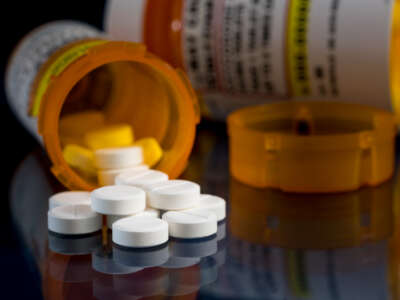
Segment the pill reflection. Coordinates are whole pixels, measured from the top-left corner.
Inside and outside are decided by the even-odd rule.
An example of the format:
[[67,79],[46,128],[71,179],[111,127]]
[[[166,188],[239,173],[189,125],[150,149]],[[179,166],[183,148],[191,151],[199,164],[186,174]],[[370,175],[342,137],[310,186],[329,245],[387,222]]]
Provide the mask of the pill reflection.
[[153,267],[162,265],[168,261],[170,255],[168,245],[166,244],[156,247],[139,249],[129,248],[122,247],[114,244],[113,247],[113,257],[116,263],[132,267],[143,267],[141,268],[149,267]]
[[207,238],[197,239],[188,240],[171,238],[169,242],[169,249],[170,247],[171,256],[184,257],[204,257],[216,254],[218,250],[218,247],[216,235]]
[[92,234],[84,235],[76,235],[70,236],[66,235],[62,235],[50,232],[48,234],[48,242],[50,250],[56,253],[68,255],[79,255],[90,254],[94,250],[98,248],[102,241],[102,236],[100,232]]

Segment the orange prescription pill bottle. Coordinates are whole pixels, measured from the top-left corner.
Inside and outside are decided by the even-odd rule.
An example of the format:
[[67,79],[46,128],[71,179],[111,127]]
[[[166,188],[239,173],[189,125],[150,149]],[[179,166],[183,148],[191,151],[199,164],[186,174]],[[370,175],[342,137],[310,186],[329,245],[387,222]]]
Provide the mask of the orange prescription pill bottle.
[[[99,31],[86,24],[73,21],[58,21],[41,26],[26,36],[17,47],[10,59],[6,74],[6,91],[10,106],[22,123],[44,146],[53,165],[52,172],[67,188],[74,189],[92,190],[97,186],[97,182],[84,177],[69,166],[63,158],[62,149],[65,144],[81,144],[80,136],[60,132],[60,121],[75,114],[84,116],[77,126],[84,131],[89,128],[86,123],[96,124],[104,121],[104,125],[128,124],[133,128],[137,139],[150,136],[156,138],[164,150],[164,156],[155,168],[167,173],[173,178],[179,176],[185,167],[194,142],[196,126],[200,118],[196,97],[189,82],[182,71],[173,68],[155,56],[149,53],[143,45],[129,42],[111,41]],[[74,130],[75,126],[70,122],[63,130]]]
[[108,0],[105,12],[105,29],[115,39],[144,42],[150,50],[174,65],[185,69],[195,89],[201,95],[203,111],[214,118],[224,118],[232,111],[245,106],[268,103],[279,100],[306,100],[352,102],[369,105],[399,113],[400,83],[400,5],[398,0],[379,1],[373,0],[340,0],[322,1],[300,0],[168,0]]

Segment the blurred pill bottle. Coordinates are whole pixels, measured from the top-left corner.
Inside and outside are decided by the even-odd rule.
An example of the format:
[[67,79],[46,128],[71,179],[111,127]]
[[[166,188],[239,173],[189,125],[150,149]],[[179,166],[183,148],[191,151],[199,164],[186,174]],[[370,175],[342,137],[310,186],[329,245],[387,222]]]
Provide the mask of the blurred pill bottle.
[[321,1],[299,0],[107,0],[104,21],[106,31],[115,39],[142,42],[152,51],[175,66],[185,70],[201,99],[203,113],[222,120],[232,111],[244,106],[282,100],[310,100],[355,102],[399,112],[400,84],[400,25],[400,0],[329,0]]
[[[24,126],[43,144],[53,165],[52,170],[56,177],[69,189],[90,190],[96,187],[96,181],[92,182],[70,168],[63,158],[62,149],[67,144],[82,144],[81,138],[85,131],[104,125],[124,123],[131,125],[134,129],[136,138],[152,136],[160,142],[165,154],[156,168],[167,173],[173,178],[179,176],[185,167],[194,142],[196,125],[201,118],[196,97],[183,71],[174,69],[160,59],[149,53],[144,45],[128,42],[110,41],[100,32],[86,24],[73,21],[58,21],[41,26],[30,33],[21,41],[12,54],[6,73],[6,92],[10,106]],[[76,115],[75,124],[69,124],[60,131],[60,124],[66,119]]]

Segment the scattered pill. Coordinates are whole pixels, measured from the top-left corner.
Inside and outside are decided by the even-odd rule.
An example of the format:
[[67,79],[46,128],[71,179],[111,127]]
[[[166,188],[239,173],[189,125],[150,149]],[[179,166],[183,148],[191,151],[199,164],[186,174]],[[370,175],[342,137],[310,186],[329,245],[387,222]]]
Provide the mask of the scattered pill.
[[132,171],[120,174],[116,177],[115,182],[118,185],[122,185],[135,186],[144,189],[146,192],[152,185],[168,181],[168,175],[162,172],[153,170],[148,170],[146,171]]
[[148,202],[151,207],[163,210],[182,210],[191,208],[195,207],[198,203],[200,198],[200,186],[197,184],[189,181],[181,180],[168,180],[170,181],[163,182],[156,184],[152,185],[148,190]]
[[84,140],[86,144],[90,149],[95,150],[106,148],[113,148],[131,146],[134,141],[134,134],[131,126],[123,124],[119,125],[114,125],[101,128],[97,130],[87,132],[84,137]]
[[144,163],[152,167],[158,163],[162,157],[163,155],[163,151],[156,139],[152,138],[144,138],[135,142],[134,146],[138,146],[142,148],[143,152],[144,159]]
[[92,209],[97,212],[101,214],[108,215],[128,215],[137,213],[141,211],[145,210],[146,204],[146,195],[144,191],[138,188],[133,187],[129,186],[106,186],[95,190],[91,193]]
[[142,164],[143,165],[139,165],[128,168],[118,169],[109,169],[99,170],[98,173],[98,182],[100,186],[104,186],[113,185],[115,184],[115,178],[119,175],[126,172],[133,171],[140,171],[147,170],[150,168],[146,165]]
[[90,196],[90,192],[80,191],[64,191],[66,192],[62,192],[52,195],[49,199],[49,210],[50,210],[56,207],[70,205],[83,204],[90,205],[91,203]]
[[94,164],[94,156],[92,151],[86,148],[73,144],[69,144],[64,147],[63,152],[63,156],[68,165],[74,168],[91,177],[96,176],[97,171]]
[[91,209],[90,205],[70,205],[66,206],[60,206],[53,209],[48,212],[48,229],[53,232],[61,234],[70,235],[86,234],[96,232],[102,228],[102,217]]
[[156,218],[160,217],[159,216],[159,211],[155,209],[151,208],[146,208],[144,211],[137,213],[133,215],[120,216],[116,215],[107,215],[107,224],[108,228],[112,229],[112,224],[119,220],[127,217],[136,216],[148,216]]
[[160,219],[148,216],[135,216],[122,219],[114,223],[112,227],[113,233],[113,242],[118,245],[127,247],[138,248],[158,246],[167,242],[169,237],[168,234],[168,223]]
[[108,148],[96,150],[94,153],[94,161],[97,168],[102,169],[120,169],[135,166],[142,164],[143,160],[142,149],[139,147],[122,147],[120,148]]
[[[219,222],[225,219],[226,215],[226,204],[225,200],[219,197],[211,195],[201,195],[198,203],[194,209],[202,209],[207,210],[216,214],[218,222]],[[190,211],[192,209],[190,209],[186,211]]]
[[164,214],[162,218],[164,220],[168,223],[169,227],[169,233],[170,237],[187,239],[208,237],[217,233],[217,218],[215,214],[206,210],[197,209],[199,210],[193,210],[189,212],[170,211]]

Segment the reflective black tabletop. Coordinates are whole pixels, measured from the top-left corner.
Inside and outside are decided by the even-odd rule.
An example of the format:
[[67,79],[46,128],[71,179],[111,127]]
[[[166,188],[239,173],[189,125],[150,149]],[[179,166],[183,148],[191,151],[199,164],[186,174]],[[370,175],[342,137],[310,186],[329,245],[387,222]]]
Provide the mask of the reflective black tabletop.
[[149,298],[274,299],[359,299],[378,300],[399,298],[399,258],[400,240],[398,215],[399,205],[398,176],[376,188],[365,188],[355,192],[329,195],[309,195],[287,194],[271,189],[253,189],[229,177],[228,145],[224,127],[200,130],[190,163],[182,177],[200,183],[203,193],[215,194],[226,199],[228,206],[228,218],[219,224],[217,235],[208,238],[188,241],[171,239],[167,245],[150,249],[134,250],[118,247],[111,242],[111,231],[104,230],[96,234],[73,237],[69,237],[48,233],[47,226],[48,196],[63,189],[48,172],[49,165],[42,151],[37,151],[29,155],[16,171],[11,187],[11,207],[13,220],[29,256],[33,259],[40,275],[42,292],[45,299],[130,299]]

